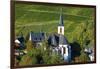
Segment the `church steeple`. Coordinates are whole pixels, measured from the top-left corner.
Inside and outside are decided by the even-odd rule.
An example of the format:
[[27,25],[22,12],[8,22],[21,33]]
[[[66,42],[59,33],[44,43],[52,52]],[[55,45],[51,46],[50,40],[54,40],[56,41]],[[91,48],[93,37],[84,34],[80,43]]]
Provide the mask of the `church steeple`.
[[59,26],[64,26],[63,18],[62,9],[61,7],[61,11],[60,16]]
[[58,27],[58,34],[63,35],[64,35],[64,24],[63,19],[62,10],[61,8],[60,19]]

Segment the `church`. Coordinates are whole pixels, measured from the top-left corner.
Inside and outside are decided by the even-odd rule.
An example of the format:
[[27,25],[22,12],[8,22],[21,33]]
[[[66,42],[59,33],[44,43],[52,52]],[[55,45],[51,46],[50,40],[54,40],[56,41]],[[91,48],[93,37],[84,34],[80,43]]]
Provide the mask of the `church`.
[[50,35],[48,39],[48,43],[51,47],[54,53],[55,51],[57,54],[61,54],[62,58],[65,62],[70,62],[71,60],[71,47],[68,42],[68,41],[64,35],[64,24],[63,19],[63,15],[62,12],[60,15],[60,19],[58,27],[58,34],[54,34]]

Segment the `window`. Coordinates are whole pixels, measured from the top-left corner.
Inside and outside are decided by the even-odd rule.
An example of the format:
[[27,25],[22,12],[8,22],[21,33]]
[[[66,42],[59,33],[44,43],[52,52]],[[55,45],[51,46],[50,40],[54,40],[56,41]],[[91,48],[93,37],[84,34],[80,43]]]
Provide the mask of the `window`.
[[62,28],[60,28],[60,33],[62,33]]
[[37,40],[37,38],[34,39]]
[[59,51],[60,55],[61,54],[61,50],[62,50],[60,46]]
[[40,40],[41,42],[41,37]]
[[63,46],[63,52],[65,55],[66,51],[65,53],[66,49],[65,46],[64,48]]

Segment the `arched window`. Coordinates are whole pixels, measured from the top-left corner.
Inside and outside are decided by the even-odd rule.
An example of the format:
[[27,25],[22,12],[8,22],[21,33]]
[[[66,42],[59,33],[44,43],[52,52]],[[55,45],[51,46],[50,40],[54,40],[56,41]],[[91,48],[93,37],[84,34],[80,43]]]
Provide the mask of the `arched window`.
[[66,51],[65,53],[66,49],[65,46],[64,48],[63,46],[63,52],[65,55]]
[[60,33],[62,33],[62,28],[60,28]]
[[60,47],[59,52],[61,55],[61,49]]

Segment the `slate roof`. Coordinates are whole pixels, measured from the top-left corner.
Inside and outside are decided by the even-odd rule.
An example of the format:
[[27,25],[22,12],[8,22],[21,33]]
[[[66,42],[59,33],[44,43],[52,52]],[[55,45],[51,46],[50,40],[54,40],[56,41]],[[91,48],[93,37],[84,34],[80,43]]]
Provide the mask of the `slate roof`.
[[65,45],[68,44],[68,41],[64,35],[59,35],[59,44]]
[[18,48],[23,49],[25,48],[24,43],[25,39],[24,39],[23,35],[20,35],[16,38],[15,43],[18,43],[20,47]]
[[31,38],[33,42],[40,42],[44,40],[45,38],[45,33],[41,32],[36,32],[38,33],[33,32],[29,33],[31,34]]
[[49,36],[48,40],[48,44],[54,46],[58,46],[59,41],[59,37],[53,34]]
[[64,35],[57,35],[53,34],[49,36],[48,40],[48,44],[52,46],[58,46],[59,44],[64,45],[68,44],[68,40],[66,39]]
[[25,42],[24,41],[24,37],[21,35],[22,36],[18,36],[17,38],[20,42],[21,43]]

